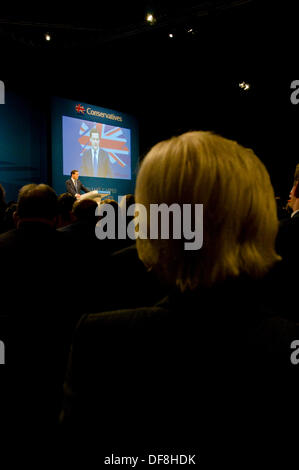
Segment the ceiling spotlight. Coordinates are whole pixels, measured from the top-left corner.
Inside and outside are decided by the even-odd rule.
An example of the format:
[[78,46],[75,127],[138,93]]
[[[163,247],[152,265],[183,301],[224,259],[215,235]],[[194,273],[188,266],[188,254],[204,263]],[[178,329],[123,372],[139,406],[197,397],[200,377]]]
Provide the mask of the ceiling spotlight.
[[195,37],[198,33],[198,29],[195,27],[190,25],[185,28],[185,32],[188,36],[193,37]]
[[250,84],[245,82],[244,80],[243,82],[239,83],[239,87],[245,91],[249,90],[250,88]]
[[51,35],[48,33],[45,34],[45,39],[46,41],[50,41],[51,39]]
[[151,24],[154,24],[156,20],[153,14],[151,13],[147,13],[146,17],[146,21]]

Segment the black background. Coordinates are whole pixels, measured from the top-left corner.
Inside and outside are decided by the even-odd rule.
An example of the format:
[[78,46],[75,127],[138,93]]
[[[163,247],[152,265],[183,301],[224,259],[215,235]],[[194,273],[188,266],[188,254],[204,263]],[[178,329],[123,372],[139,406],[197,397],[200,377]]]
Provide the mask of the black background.
[[[3,15],[0,19],[1,61],[1,77],[7,89],[26,94],[40,106],[49,107],[49,98],[54,95],[126,112],[137,116],[140,128],[140,150],[141,156],[157,141],[191,129],[212,130],[252,148],[267,166],[277,195],[286,201],[291,186],[295,166],[298,161],[298,119],[299,107],[290,103],[291,82],[299,77],[297,70],[297,21],[293,3],[274,4],[266,1],[212,2],[185,2],[179,6],[172,2],[141,2],[136,6],[131,2],[124,4],[73,6],[61,11],[59,6],[41,6],[30,13],[27,5],[16,13]],[[151,27],[145,20],[146,11],[151,9],[158,20]],[[252,86],[247,92],[240,89],[239,84],[244,80]],[[45,42],[44,33],[49,32],[53,38],[50,42]],[[174,33],[174,38],[169,38],[169,32]]]

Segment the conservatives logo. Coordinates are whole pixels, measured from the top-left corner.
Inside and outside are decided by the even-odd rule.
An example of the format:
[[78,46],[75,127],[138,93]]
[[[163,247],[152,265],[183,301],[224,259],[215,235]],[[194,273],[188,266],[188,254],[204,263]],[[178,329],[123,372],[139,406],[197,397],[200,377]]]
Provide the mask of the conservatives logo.
[[84,106],[80,104],[75,105],[75,109],[78,114],[82,114],[84,115],[85,113],[90,116],[103,118],[105,119],[122,122],[123,120],[122,116],[114,114],[109,112],[107,113],[103,111],[96,110],[89,107],[85,110]]
[[76,105],[75,110],[76,108],[77,113],[85,114],[85,110],[84,106],[81,105],[81,104],[77,104],[79,105]]

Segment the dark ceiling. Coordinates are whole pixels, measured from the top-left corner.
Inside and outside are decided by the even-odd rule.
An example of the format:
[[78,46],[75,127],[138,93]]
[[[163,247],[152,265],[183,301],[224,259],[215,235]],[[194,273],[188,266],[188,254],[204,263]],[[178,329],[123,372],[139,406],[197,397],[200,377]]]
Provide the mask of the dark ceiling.
[[[206,76],[213,71],[224,76],[230,74],[254,74],[278,64],[286,65],[288,52],[293,45],[297,32],[296,17],[288,7],[276,6],[271,2],[261,0],[213,1],[182,1],[178,7],[176,1],[163,1],[115,2],[98,2],[86,5],[78,3],[70,6],[43,3],[34,9],[34,13],[29,13],[27,1],[21,10],[18,5],[13,14],[0,13],[0,34],[1,74],[5,77],[14,77],[16,73],[21,74],[24,81],[28,77],[50,78],[52,85],[59,79],[60,83],[71,78],[76,82],[83,72],[91,69],[102,77],[120,76],[126,81],[145,78],[152,73],[166,76],[178,73],[182,79],[182,71],[201,69]],[[156,20],[153,25],[145,21],[147,12],[152,12]],[[45,33],[51,34],[51,41],[45,41]]]
[[[50,5],[49,7],[45,4],[35,8],[33,13],[29,12],[26,4],[22,11],[18,8],[13,14],[7,15],[1,14],[0,23],[0,30],[4,38],[32,47],[43,47],[43,33],[49,31],[53,36],[53,41],[56,46],[67,48],[83,46],[91,40],[97,45],[109,43],[131,37],[139,40],[144,35],[150,33],[152,37],[158,32],[166,33],[176,30],[180,34],[184,34],[184,29],[204,26],[207,18],[214,18],[224,12],[239,10],[254,3],[252,0],[226,1],[182,1],[178,7],[175,1],[154,1],[150,2],[140,0],[136,3],[130,2],[99,2],[86,6],[78,3],[74,6],[69,7]],[[147,12],[153,13],[156,21],[150,26],[145,20]]]
[[[62,94],[77,92],[88,81],[82,99],[87,99],[104,86],[115,90],[126,85],[127,92],[136,95],[138,86],[152,94],[162,95],[168,89],[186,86],[196,87],[198,83],[210,84],[213,90],[219,89],[219,83],[228,80],[248,79],[277,67],[277,59],[286,63],[285,44],[289,44],[283,24],[281,11],[274,11],[273,3],[257,0],[221,1],[186,1],[181,2],[179,7],[174,1],[146,1],[117,3],[113,2],[99,2],[87,5],[77,3],[69,7],[43,4],[29,13],[27,4],[12,14],[0,14],[0,34],[1,76],[13,84],[23,82],[28,87],[32,86],[35,92],[39,90]],[[156,20],[153,25],[145,21],[147,12],[152,12]],[[51,41],[45,41],[45,33],[51,34]]]
[[[92,4],[77,3],[67,7],[44,3],[35,9],[33,14],[28,12],[28,4],[11,14],[0,13],[1,78],[9,88],[28,91],[34,99],[42,101],[45,96],[56,95],[133,114],[139,119],[141,134],[141,149],[173,133],[192,128],[206,128],[214,130],[256,148],[260,151],[264,160],[273,164],[274,154],[279,178],[278,153],[286,151],[294,157],[297,126],[296,107],[290,105],[290,83],[297,78],[297,17],[290,7],[294,4],[260,0],[218,1],[186,1],[179,5],[174,1],[134,2],[96,2]],[[243,93],[237,84],[244,80],[251,83],[250,93]],[[150,10],[157,21],[151,25],[144,19]],[[45,41],[45,33],[51,34],[51,41]],[[274,142],[272,135],[283,137]]]

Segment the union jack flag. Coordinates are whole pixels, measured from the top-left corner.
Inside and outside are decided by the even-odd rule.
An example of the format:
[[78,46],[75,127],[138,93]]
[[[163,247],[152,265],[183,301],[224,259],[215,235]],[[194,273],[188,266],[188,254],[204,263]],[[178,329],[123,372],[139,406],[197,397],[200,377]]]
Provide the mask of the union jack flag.
[[[129,151],[126,138],[122,138],[123,134],[123,130],[119,127],[114,126],[110,126],[103,124],[97,123],[95,127],[99,133],[100,139],[99,147],[108,153],[111,163],[118,163],[121,167],[125,167],[126,163],[120,158],[120,155],[128,155]],[[94,128],[94,126],[90,128],[88,126],[85,122],[82,122],[79,132],[80,137],[78,139],[82,149],[80,156],[83,156],[85,151],[91,148],[90,139],[90,130]]]
[[85,109],[81,104],[77,104],[75,108],[78,113],[80,113],[84,114],[85,113]]

